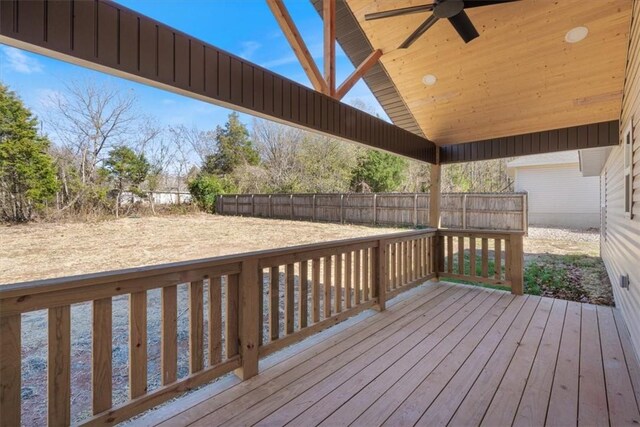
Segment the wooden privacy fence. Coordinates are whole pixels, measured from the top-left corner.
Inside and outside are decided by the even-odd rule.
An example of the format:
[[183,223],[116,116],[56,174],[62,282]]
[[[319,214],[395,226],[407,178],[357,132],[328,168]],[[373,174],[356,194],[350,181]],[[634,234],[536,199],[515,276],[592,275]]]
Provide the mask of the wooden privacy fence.
[[[241,215],[259,217],[344,223],[401,226],[429,226],[429,193],[335,193],[331,194],[240,194],[219,196],[216,203],[216,212],[225,215]],[[444,193],[441,198],[441,227],[459,229],[516,230],[528,232],[527,193]]]
[[[72,305],[92,303],[91,407],[84,409],[93,415],[83,421],[88,425],[115,424],[232,371],[243,380],[258,374],[258,359],[369,308],[384,310],[386,300],[429,279],[440,276],[510,286],[513,293],[522,293],[522,232],[496,233],[427,229],[315,244],[110,272],[0,286],[0,426],[20,425],[23,354],[21,339],[23,314],[39,310],[47,310],[48,346],[48,425],[69,425],[72,419],[71,355]],[[113,300],[120,295],[128,295],[129,334],[128,353],[128,401],[113,405]],[[148,371],[153,367],[147,346],[148,292],[161,290],[160,369],[161,386],[149,391]],[[180,378],[178,374],[178,285],[188,285],[187,315],[189,319],[188,336],[189,375]],[[464,268],[466,256],[481,266],[479,274]]]

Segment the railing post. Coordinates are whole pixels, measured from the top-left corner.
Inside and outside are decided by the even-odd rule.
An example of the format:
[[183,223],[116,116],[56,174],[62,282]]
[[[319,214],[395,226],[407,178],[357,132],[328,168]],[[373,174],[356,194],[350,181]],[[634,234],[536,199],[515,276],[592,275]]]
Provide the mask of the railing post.
[[239,291],[240,303],[238,307],[238,328],[239,350],[241,358],[241,366],[235,370],[235,373],[240,379],[245,380],[258,374],[258,361],[259,339],[261,332],[262,321],[261,312],[259,314],[261,293],[262,287],[260,282],[261,278],[259,272],[257,259],[250,259],[242,262],[241,271],[239,277]]
[[524,266],[523,241],[523,234],[515,233],[510,236],[510,252],[509,257],[511,276],[511,293],[518,295],[523,295],[524,277],[523,270]]
[[388,265],[387,244],[385,240],[380,240],[379,239],[374,258],[374,270],[373,274],[374,278],[374,283],[372,288],[375,292],[374,297],[378,297],[378,310],[383,312],[386,308],[386,290]]
[[19,426],[21,422],[21,322],[21,314],[15,314],[8,316],[0,317],[0,412],[2,415],[0,418],[0,426],[5,427]]

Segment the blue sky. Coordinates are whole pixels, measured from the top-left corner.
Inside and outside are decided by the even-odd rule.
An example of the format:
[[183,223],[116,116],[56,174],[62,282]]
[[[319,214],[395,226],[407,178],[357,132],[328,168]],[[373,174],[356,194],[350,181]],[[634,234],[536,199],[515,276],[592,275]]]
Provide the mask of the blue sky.
[[[265,67],[298,82],[310,86],[309,82],[264,0],[118,0],[121,4]],[[0,45],[0,80],[11,87],[36,114],[46,122],[47,100],[53,95],[64,90],[65,81],[72,80],[86,81],[91,80],[128,90],[133,89],[139,102],[140,110],[157,119],[160,124],[171,125],[183,124],[207,129],[223,123],[230,110],[114,77],[38,55]],[[287,7],[318,65],[322,69],[323,32],[321,19],[308,0],[285,0]],[[361,80],[343,100],[348,103],[358,100],[368,105],[382,117],[386,116],[366,85]],[[337,53],[337,78],[338,84],[354,70],[349,60],[338,46]],[[252,117],[243,115],[243,121],[250,125]]]

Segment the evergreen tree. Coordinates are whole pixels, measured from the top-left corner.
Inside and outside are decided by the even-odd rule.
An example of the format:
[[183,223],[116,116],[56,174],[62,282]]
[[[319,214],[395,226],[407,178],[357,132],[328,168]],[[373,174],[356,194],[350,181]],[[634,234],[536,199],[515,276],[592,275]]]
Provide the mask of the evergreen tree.
[[143,154],[136,154],[131,148],[124,146],[120,146],[111,150],[108,157],[105,162],[105,171],[115,184],[115,189],[117,193],[116,202],[116,217],[118,217],[122,193],[125,191],[129,191],[135,194],[141,195],[139,188],[140,184],[145,181],[150,169],[150,165]]
[[397,156],[375,150],[367,150],[364,155],[360,158],[357,166],[353,171],[351,184],[354,191],[362,191],[366,189],[373,192],[388,192],[396,190],[402,184],[405,172],[407,168],[407,162],[403,159]]
[[229,114],[227,122],[223,128],[218,126],[216,130],[216,136],[217,150],[215,154],[206,156],[202,170],[204,173],[217,175],[232,173],[239,165],[257,165],[260,161],[258,152],[253,145],[246,126],[240,121],[238,113],[233,112]]
[[39,135],[37,131],[38,123],[19,98],[5,86],[0,83],[0,205],[2,218],[9,221],[20,222],[29,221],[32,217],[34,210],[40,208],[54,196],[58,188],[54,166],[51,156],[47,153],[50,143],[47,138]]

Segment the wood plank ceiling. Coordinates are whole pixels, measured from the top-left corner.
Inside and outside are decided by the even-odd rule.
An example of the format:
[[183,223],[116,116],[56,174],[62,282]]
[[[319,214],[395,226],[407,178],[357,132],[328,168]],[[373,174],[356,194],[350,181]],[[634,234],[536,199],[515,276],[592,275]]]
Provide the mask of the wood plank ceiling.
[[[383,50],[381,61],[426,136],[439,145],[454,144],[619,119],[620,113],[632,2],[628,0],[528,0],[500,5],[468,9],[467,12],[481,36],[465,45],[448,22],[439,21],[408,49],[396,49],[404,40],[429,14],[422,13],[368,22],[364,21],[364,14],[391,9],[426,4],[429,0],[346,0],[374,49]],[[587,26],[589,35],[580,43],[570,44],[564,41],[566,32],[575,26]],[[436,85],[426,86],[421,80],[426,73],[437,76]]]

